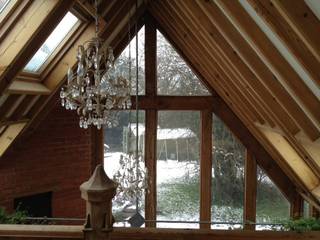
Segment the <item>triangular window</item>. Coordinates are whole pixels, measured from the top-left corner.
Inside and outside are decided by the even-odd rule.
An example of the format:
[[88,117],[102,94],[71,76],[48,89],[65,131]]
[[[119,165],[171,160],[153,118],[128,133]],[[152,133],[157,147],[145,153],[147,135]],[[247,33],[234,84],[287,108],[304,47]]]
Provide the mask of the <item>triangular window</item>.
[[210,95],[210,93],[204,85],[197,77],[181,57],[171,45],[159,31],[157,31],[157,91],[158,95],[188,96],[203,96]]
[[[257,170],[257,193],[256,208],[257,206],[256,215],[256,221],[258,224],[256,227],[257,230],[262,230],[266,228],[266,223],[280,223],[286,220],[290,219],[290,205],[288,201],[272,181],[262,169],[258,167]],[[263,224],[265,225],[259,225],[259,223]]]

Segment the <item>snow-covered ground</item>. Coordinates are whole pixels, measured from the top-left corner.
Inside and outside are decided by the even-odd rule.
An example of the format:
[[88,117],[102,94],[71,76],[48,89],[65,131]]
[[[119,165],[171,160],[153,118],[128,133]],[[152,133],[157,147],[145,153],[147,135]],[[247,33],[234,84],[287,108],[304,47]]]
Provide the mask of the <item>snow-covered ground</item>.
[[[162,160],[157,162],[157,184],[159,184],[172,181],[177,178],[181,178],[187,175],[190,177],[194,176],[199,167],[196,161],[190,162],[179,162],[176,160],[168,160],[166,161]],[[113,152],[111,153],[105,153],[104,158],[104,167],[105,171],[109,178],[113,179],[112,178],[119,168],[120,164],[119,165],[120,156],[125,154],[122,152]]]
[[[199,165],[197,161],[185,162],[180,162],[176,160],[157,160],[157,185],[164,183],[174,182],[187,176],[192,178],[199,170]],[[242,208],[236,209],[226,206],[222,207],[214,206],[212,210],[212,221],[217,222],[225,222],[228,218],[227,222],[241,222],[243,212]],[[119,152],[106,152],[104,156],[104,168],[108,176],[112,179],[114,174],[118,171],[120,156],[125,153]],[[199,213],[195,213],[192,215],[184,214],[172,217],[158,215],[156,220],[171,221],[199,221]],[[164,222],[162,223],[157,223],[157,227],[166,228],[199,228],[199,223],[184,223]],[[228,224],[223,223],[219,224],[212,224],[211,229],[238,229],[242,227],[241,224]],[[129,217],[135,213],[134,205],[125,209],[126,213]],[[131,224],[124,222],[118,222],[114,226],[129,227]],[[270,226],[261,225],[257,226],[257,230],[271,229]],[[123,210],[123,205],[121,206],[114,206],[114,213]],[[143,216],[145,212],[141,212]],[[130,205],[129,202],[125,204]]]

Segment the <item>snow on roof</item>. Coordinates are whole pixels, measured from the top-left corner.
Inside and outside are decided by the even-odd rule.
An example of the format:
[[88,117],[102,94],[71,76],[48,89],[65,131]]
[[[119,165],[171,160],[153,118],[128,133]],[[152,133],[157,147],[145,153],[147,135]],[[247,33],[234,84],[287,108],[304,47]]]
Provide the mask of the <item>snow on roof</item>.
[[171,129],[167,128],[163,129],[158,128],[157,135],[157,139],[159,140],[172,139],[191,138],[196,136],[194,132],[191,130],[187,128],[177,128]]
[[[191,129],[187,128],[172,128],[174,129],[169,128],[165,128],[161,129],[162,128],[158,127],[157,134],[157,139],[159,140],[172,139],[191,138],[196,136],[196,135]],[[144,124],[139,123],[138,125],[138,129],[139,135],[140,136],[145,134],[145,128]],[[136,136],[136,124],[134,123],[129,126],[134,136]]]

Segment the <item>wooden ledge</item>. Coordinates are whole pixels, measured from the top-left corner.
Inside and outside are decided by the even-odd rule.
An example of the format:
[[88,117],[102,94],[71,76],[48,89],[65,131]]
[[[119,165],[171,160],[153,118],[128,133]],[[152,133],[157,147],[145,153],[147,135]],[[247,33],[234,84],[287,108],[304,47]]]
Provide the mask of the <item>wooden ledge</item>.
[[[311,232],[301,233],[277,231],[257,231],[235,230],[211,230],[189,229],[171,229],[139,228],[114,228],[113,232],[111,232],[111,239],[115,239],[119,240],[126,239],[147,239],[151,240],[162,239],[171,239],[202,240],[213,239],[236,240],[244,239],[249,240],[259,240],[263,239],[284,240],[308,239],[310,240],[315,239],[320,239],[320,232]],[[73,225],[68,226],[64,225],[20,225],[0,224],[0,238],[5,237],[9,239],[18,237],[25,238],[29,237],[40,238],[53,238],[83,239],[83,234],[82,232],[83,226]]]

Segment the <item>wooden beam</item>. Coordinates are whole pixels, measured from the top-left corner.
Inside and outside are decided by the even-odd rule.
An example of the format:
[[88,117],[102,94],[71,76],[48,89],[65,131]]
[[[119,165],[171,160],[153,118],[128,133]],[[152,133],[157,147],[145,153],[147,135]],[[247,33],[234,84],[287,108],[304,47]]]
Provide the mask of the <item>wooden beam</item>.
[[[228,43],[215,27],[209,20],[208,18],[203,15],[203,11],[197,5],[196,1],[184,1],[180,4],[171,6],[179,11],[182,19],[190,19],[190,21],[185,20],[186,24],[192,32],[198,32],[200,33],[195,35],[199,37],[198,44],[208,45],[208,48],[206,54],[212,55],[214,59],[216,59],[217,63],[230,79],[232,82],[233,80],[235,86],[242,86],[238,89],[247,97],[249,102],[263,119],[273,128],[276,124],[270,111],[271,105],[274,105],[273,101],[270,101],[270,104],[266,104],[264,99],[267,94],[268,99],[273,99],[270,93],[268,93],[263,85],[259,83],[255,76],[239,57]],[[273,107],[281,112],[284,117],[287,115],[281,107]],[[293,123],[293,119],[289,119],[288,122]],[[254,87],[252,87],[252,82],[254,82]]]
[[[313,117],[313,119],[316,123],[320,123],[320,102],[314,95],[295,71],[275,47],[265,34],[249,15],[239,2],[234,2],[217,0],[215,2],[231,20],[252,47],[264,62],[281,81],[285,82],[306,108]],[[317,140],[320,136],[320,131],[310,119],[306,115],[302,110],[298,108],[299,111],[291,114],[300,126],[307,134],[311,140]],[[291,105],[286,105],[287,109],[291,108]],[[259,38],[255,37],[259,35]]]
[[6,130],[2,134],[0,137],[0,157],[5,153],[6,149],[10,146],[12,141],[17,137],[27,123],[25,122],[19,122],[21,123],[16,123],[8,126]]
[[[286,20],[284,16],[275,8],[271,0],[265,1],[249,0],[248,3],[254,8],[257,13],[265,22],[279,37],[285,45],[289,48],[293,55],[299,62],[303,67],[309,74],[316,85],[320,88],[320,75],[319,71],[320,67],[320,62],[307,47],[298,34],[296,34],[294,30]],[[320,24],[319,29],[320,31]]]
[[15,103],[19,99],[19,95],[15,95],[15,94],[13,95],[8,95],[8,96],[4,102],[0,107],[0,119],[5,119],[5,118],[7,114]]
[[[148,171],[149,183],[149,187],[148,192],[146,196],[146,207],[145,211],[147,220],[156,220],[157,202],[157,190],[156,186],[157,166],[157,112],[156,108],[146,111],[146,128],[145,143],[146,141],[145,157],[146,164]],[[145,69],[146,95],[150,96],[151,100],[153,101],[157,91],[156,66],[156,56],[157,50],[156,46],[157,42],[156,33],[156,29],[152,18],[145,16],[145,57]],[[146,223],[146,227],[156,227],[156,223],[150,223]],[[139,104],[140,107],[140,101]]]
[[43,0],[45,1],[33,1],[31,5],[16,24],[14,27],[4,40],[0,46],[1,65],[0,66],[0,93],[1,95],[13,80],[19,71],[23,68],[50,34],[66,13],[73,3],[75,1],[69,0],[71,1],[56,0],[58,1]]
[[[12,113],[10,117],[9,117],[4,120],[4,123],[10,122],[14,122],[18,121],[22,119],[25,119],[24,115],[23,115],[26,110],[31,102],[33,101],[34,97],[33,95],[27,95],[23,100]],[[1,122],[0,124],[2,124]]]
[[290,144],[284,137],[277,133],[261,129],[261,130],[265,136],[269,141],[273,143],[273,147],[276,149],[286,162],[289,167],[296,173],[304,184],[308,187],[309,191],[311,191],[317,187],[320,183],[318,178],[309,167],[305,161],[299,156],[295,150]]
[[152,97],[156,96],[157,92],[157,34],[155,24],[152,19],[147,13],[145,16],[145,59],[146,57],[145,63],[145,67],[146,91],[145,89],[146,93],[147,96],[152,98]]
[[[197,2],[199,6],[211,22],[216,28],[216,30],[210,32],[220,32],[223,37],[219,37],[222,39],[224,38],[232,47],[234,50],[234,55],[239,57],[248,67],[251,72],[255,74],[256,78],[249,77],[245,78],[248,82],[252,89],[252,91],[258,91],[264,102],[264,107],[270,110],[269,111],[270,117],[275,118],[278,125],[284,126],[293,135],[297,134],[300,130],[296,123],[292,122],[294,118],[291,115],[304,114],[292,97],[287,92],[281,84],[277,81],[270,81],[270,79],[274,79],[274,75],[267,67],[246,41],[216,5],[211,2],[201,1],[202,2]],[[232,53],[228,55],[232,58]],[[250,76],[250,73],[245,75]],[[242,72],[246,70],[245,67]],[[290,124],[286,123],[290,122]]]
[[[157,202],[157,192],[156,187],[157,171],[156,167],[157,161],[157,147],[156,149],[157,143],[157,110],[146,110],[145,127],[145,142],[148,143],[145,147],[145,164],[148,171],[148,190],[146,191],[145,202],[145,220],[156,220]],[[156,223],[152,222],[147,222],[146,225],[148,227],[156,227]]]
[[287,22],[299,37],[309,49],[317,58],[320,63],[320,53],[319,38],[318,34],[320,30],[320,24],[319,20],[312,11],[303,0],[297,0],[293,1],[287,0],[276,1],[272,0],[273,5],[280,13],[286,20]]
[[309,204],[310,212],[310,217],[312,217],[316,219],[319,219],[320,217],[320,211],[314,207],[310,205]]
[[[320,233],[317,231],[300,233],[289,231],[256,231],[234,230],[233,231],[227,230],[210,230],[188,229],[169,229],[137,228],[119,228],[115,227],[110,233],[110,239],[113,240],[139,239],[152,240],[168,239],[177,240],[208,240],[212,239],[219,240],[234,240],[238,239],[255,240],[303,240],[301,239],[315,240],[320,238]],[[14,238],[46,238],[69,239],[83,239],[83,226],[49,225],[25,225],[21,224],[17,225],[3,224],[0,227],[0,237],[4,238],[5,237],[9,239]]]
[[303,215],[303,209],[304,211],[303,204],[303,199],[300,194],[296,194],[295,198],[294,199],[290,204],[291,204],[290,211],[290,217],[294,219],[298,219],[302,217]]
[[0,45],[2,42],[20,19],[20,18],[28,8],[31,4],[32,2],[31,0],[21,1],[15,0],[13,0],[9,2],[9,6],[5,7],[7,8],[9,7],[8,11],[4,11],[1,13],[0,20]]
[[[237,89],[239,93],[243,95],[243,104],[246,104],[258,119],[258,121],[263,122],[267,120],[262,113],[264,112],[264,108],[259,108],[260,104],[257,102],[258,96],[254,96],[248,91],[248,87],[243,84],[245,81],[240,78],[241,74],[233,72],[236,69],[231,69],[232,64],[225,62],[227,61],[222,55],[218,55],[219,50],[204,36],[201,26],[195,26],[194,22],[199,18],[194,16],[194,12],[189,10],[185,5],[195,3],[192,1],[182,1],[179,5],[174,1],[168,1],[163,4],[162,8],[165,8],[168,4],[168,14],[171,14],[178,28],[184,28],[189,30],[190,40],[196,41],[191,45],[198,45],[203,47],[202,54],[207,56],[201,60],[210,59],[211,64],[222,77],[232,88]],[[179,29],[175,30],[179,32]]]
[[[200,156],[200,221],[204,221],[209,222],[211,221],[211,208],[212,202],[211,198],[212,192],[211,194],[212,188],[211,189],[212,175],[212,137],[213,133],[212,128],[212,111],[208,110],[201,111],[201,133]],[[201,229],[210,229],[212,225],[208,224],[201,223],[200,226]]]
[[[169,110],[199,110],[212,109],[212,104],[214,101],[214,97],[210,96],[158,96],[154,97],[144,96],[139,96],[138,100],[139,102],[139,109],[143,109],[148,110],[148,109]],[[132,109],[136,108],[135,107],[135,97],[131,97],[132,105]]]
[[243,217],[244,215],[244,229],[247,230],[255,230],[255,225],[249,224],[251,223],[255,223],[256,221],[256,207],[257,185],[257,166],[255,158],[251,152],[247,150],[246,152],[245,167],[245,181],[244,212]]
[[12,94],[19,94],[38,95],[46,95],[50,94],[50,89],[49,89],[42,84],[41,83],[33,82],[29,82],[16,80],[12,82],[6,91],[7,93]]

